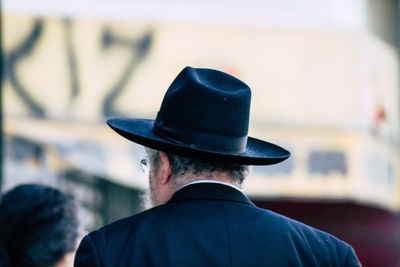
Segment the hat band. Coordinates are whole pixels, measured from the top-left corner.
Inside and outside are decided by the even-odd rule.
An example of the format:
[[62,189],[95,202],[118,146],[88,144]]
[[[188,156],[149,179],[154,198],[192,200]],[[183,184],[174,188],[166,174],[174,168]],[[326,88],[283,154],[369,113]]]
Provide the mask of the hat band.
[[209,133],[203,132],[193,131],[193,130],[167,126],[161,121],[156,120],[154,124],[153,131],[158,135],[172,142],[179,144],[183,144],[191,147],[192,148],[220,153],[237,155],[245,152],[247,143],[247,135],[242,137],[232,137]]

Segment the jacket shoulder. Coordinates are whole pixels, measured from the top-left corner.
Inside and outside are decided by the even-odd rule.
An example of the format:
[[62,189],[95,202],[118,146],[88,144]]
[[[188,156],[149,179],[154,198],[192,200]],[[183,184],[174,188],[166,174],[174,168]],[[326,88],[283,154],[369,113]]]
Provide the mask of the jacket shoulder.
[[128,237],[132,235],[134,230],[138,232],[138,228],[140,225],[144,225],[148,217],[153,217],[155,210],[159,210],[159,206],[151,209],[139,213],[116,221],[102,227],[88,234],[93,240],[96,244],[105,242],[109,243],[111,241],[117,241],[121,242],[121,237],[125,236]]
[[308,262],[320,263],[325,262],[330,264],[337,263],[331,266],[361,266],[359,265],[347,265],[349,261],[358,261],[353,249],[350,245],[329,233],[276,213],[255,207],[258,213],[262,214],[264,221],[268,221],[269,226],[272,228],[276,238],[275,243],[279,248],[280,244],[282,250],[293,252],[293,256],[299,257],[305,255],[309,256]]

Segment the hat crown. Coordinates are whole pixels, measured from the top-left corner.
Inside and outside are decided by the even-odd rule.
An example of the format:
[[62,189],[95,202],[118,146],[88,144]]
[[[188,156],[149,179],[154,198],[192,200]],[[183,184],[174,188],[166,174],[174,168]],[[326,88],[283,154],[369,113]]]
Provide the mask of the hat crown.
[[245,83],[230,75],[220,71],[209,69],[198,69],[186,67],[176,78],[168,89],[165,95],[156,119],[165,124],[178,126],[194,130],[235,137],[246,136],[248,132],[249,116],[251,93],[250,89]]
[[[201,143],[212,143],[212,139],[218,136],[225,140],[218,139],[221,143],[228,142],[224,144],[231,147],[221,148],[223,150],[227,149],[231,154],[233,149],[238,153],[244,152],[246,146],[246,142],[248,131],[251,94],[250,88],[243,82],[233,76],[217,70],[186,67],[176,78],[168,89],[165,95],[156,119],[155,130],[157,132],[163,131],[162,135],[178,142],[187,143],[188,141],[193,145],[201,148]],[[231,141],[240,139],[240,148],[233,144],[228,144]],[[210,140],[199,140],[192,136],[203,135],[200,139],[206,138]],[[169,133],[165,133],[164,129],[170,129]],[[176,131],[184,131],[176,136]],[[215,150],[222,150],[219,148]]]

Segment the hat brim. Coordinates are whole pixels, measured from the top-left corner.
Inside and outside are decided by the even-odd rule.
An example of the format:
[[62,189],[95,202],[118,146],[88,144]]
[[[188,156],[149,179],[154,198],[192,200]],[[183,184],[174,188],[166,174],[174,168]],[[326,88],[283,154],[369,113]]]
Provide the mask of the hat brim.
[[246,150],[244,153],[237,155],[227,154],[195,148],[188,145],[175,143],[172,141],[162,138],[153,132],[154,120],[127,118],[118,118],[108,120],[107,123],[112,129],[122,136],[129,140],[144,146],[154,149],[183,156],[207,160],[216,160],[245,165],[270,165],[278,163],[286,159],[290,156],[290,152],[281,147],[271,143],[254,138],[248,137]]

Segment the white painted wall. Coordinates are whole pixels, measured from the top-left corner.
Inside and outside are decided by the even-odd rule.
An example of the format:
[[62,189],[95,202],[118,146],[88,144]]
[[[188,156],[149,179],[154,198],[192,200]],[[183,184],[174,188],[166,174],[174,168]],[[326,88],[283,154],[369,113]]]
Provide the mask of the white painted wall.
[[367,30],[366,0],[278,0],[255,0],[241,1],[237,0],[201,1],[169,0],[170,1],[154,0],[148,1],[144,0],[136,1],[120,0],[116,1],[104,0],[72,0],[68,1],[56,0],[38,0],[34,1],[24,0],[3,0],[3,9],[4,13],[14,13],[53,16],[81,16],[160,22],[164,21],[173,22],[179,21],[186,22],[238,25],[245,25],[275,27],[306,28],[335,28],[344,30],[361,32]]

